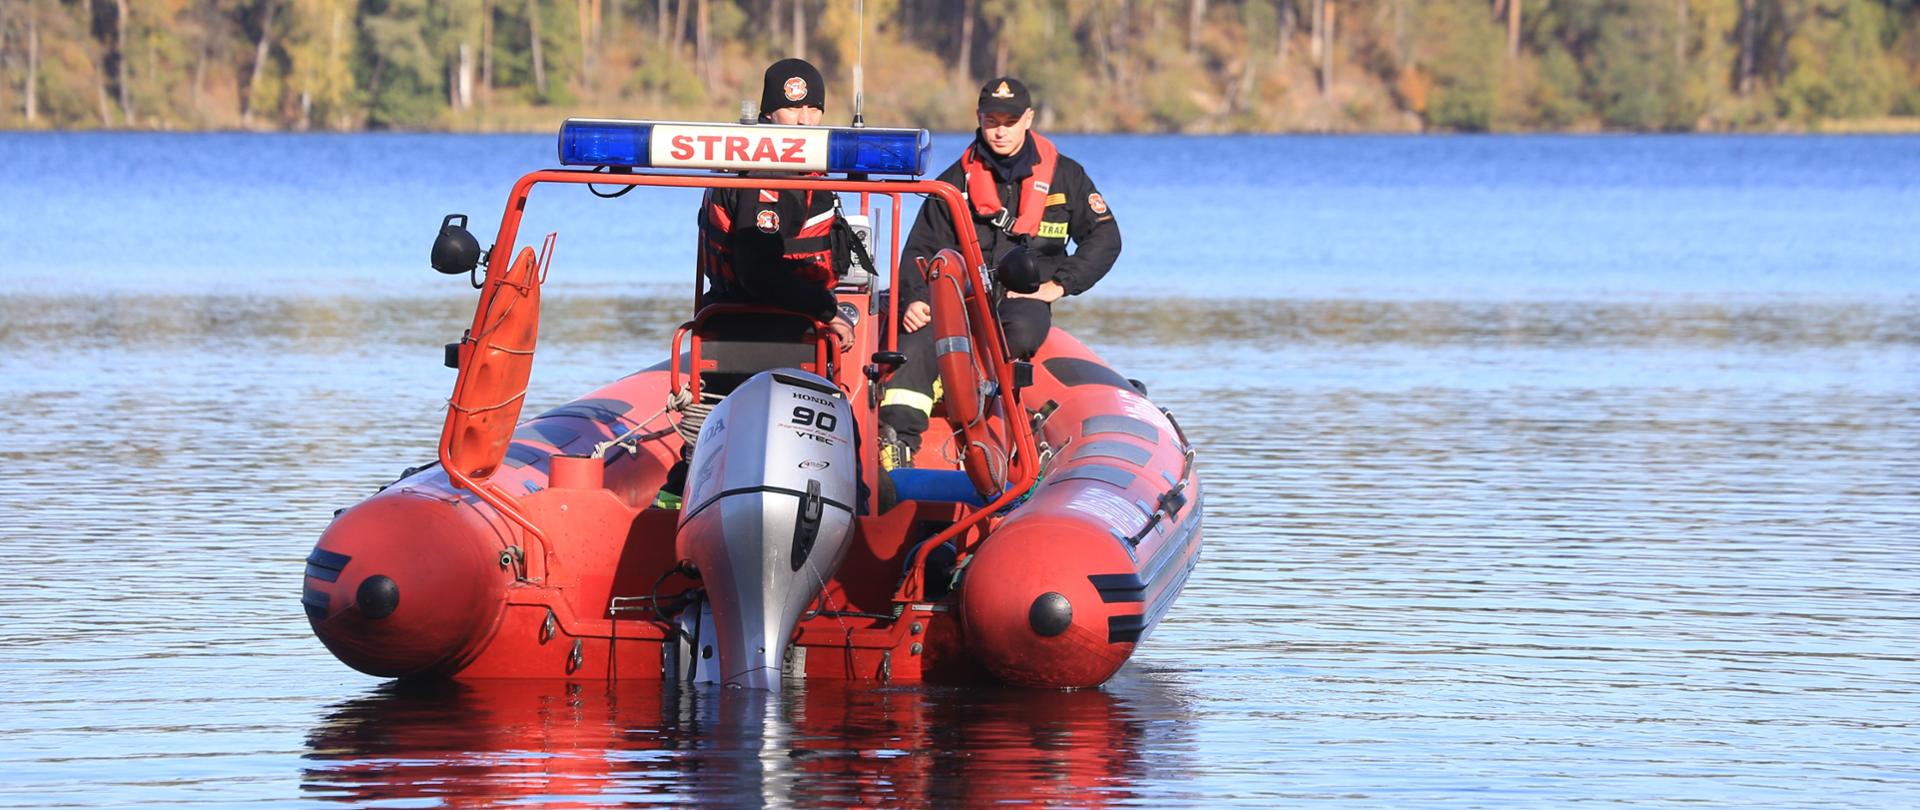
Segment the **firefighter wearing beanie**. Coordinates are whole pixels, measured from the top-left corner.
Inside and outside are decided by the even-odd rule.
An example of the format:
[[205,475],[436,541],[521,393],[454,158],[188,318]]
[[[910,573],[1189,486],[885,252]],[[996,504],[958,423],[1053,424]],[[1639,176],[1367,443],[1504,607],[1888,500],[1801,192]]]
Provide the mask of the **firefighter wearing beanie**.
[[[832,289],[844,267],[837,267],[831,242],[836,218],[835,194],[823,191],[712,189],[705,194],[698,219],[701,233],[699,261],[711,289],[706,301],[761,304],[796,311],[829,323],[844,350],[851,345],[852,325],[837,308]],[[819,126],[824,113],[825,85],[819,70],[805,60],[790,58],[773,63],[765,72],[759,119],[763,123],[793,126]]]
[[[1034,114],[1028,89],[1015,77],[1001,77],[988,81],[979,94],[977,136],[961,157],[937,178],[961,190],[970,208],[983,257],[1009,272],[998,273],[999,313],[1009,349],[1016,357],[1032,357],[1051,330],[1051,305],[1061,297],[1085,293],[1111,269],[1121,250],[1120,232],[1109,207],[1080,164],[1057,151],[1051,142],[1031,130]],[[933,407],[934,357],[928,323],[932,320],[925,280],[916,273],[901,272],[901,350],[910,359],[889,381],[880,412],[883,424],[896,435],[889,437],[883,429],[882,462],[890,468],[909,465]],[[945,248],[959,249],[946,207],[925,204],[912,228],[898,266],[909,269]]]
[[[840,310],[832,290],[845,268],[833,248],[835,227],[841,227],[836,196],[824,190],[708,189],[697,217],[700,234],[698,262],[709,288],[701,303],[744,303],[776,307],[808,315],[829,325],[843,352],[852,347],[854,313]],[[819,126],[824,113],[825,85],[819,70],[805,60],[788,58],[776,62],[765,71],[759,119],[761,123],[788,126]],[[690,444],[670,471],[654,503],[658,507],[679,509],[687,475]]]

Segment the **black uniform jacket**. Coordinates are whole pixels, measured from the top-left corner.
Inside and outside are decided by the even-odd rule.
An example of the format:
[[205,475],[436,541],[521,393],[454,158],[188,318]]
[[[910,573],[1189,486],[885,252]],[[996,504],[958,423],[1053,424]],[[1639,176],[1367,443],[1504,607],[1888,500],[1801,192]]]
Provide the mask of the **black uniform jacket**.
[[844,267],[831,250],[831,232],[837,219],[834,193],[824,191],[728,189],[711,189],[702,203],[699,219],[704,265],[712,288],[711,301],[749,302],[781,307],[825,320],[837,312],[832,286]]
[[[985,261],[992,265],[1008,249],[1023,242],[1033,252],[1044,275],[1061,284],[1068,296],[1086,292],[1110,270],[1121,251],[1121,236],[1113,215],[1081,164],[1061,153],[1049,189],[1041,233],[1050,231],[1044,223],[1066,223],[1067,238],[1011,236],[969,208]],[[924,277],[917,270],[916,258],[931,258],[942,248],[959,248],[947,206],[930,197],[921,209],[902,251],[900,278],[902,303],[929,300]],[[1001,204],[1017,216],[1020,202],[1020,183],[996,177]],[[967,193],[968,186],[961,161],[957,160],[937,178]],[[1069,238],[1075,244],[1071,255],[1066,251]],[[981,149],[977,139],[968,149]]]

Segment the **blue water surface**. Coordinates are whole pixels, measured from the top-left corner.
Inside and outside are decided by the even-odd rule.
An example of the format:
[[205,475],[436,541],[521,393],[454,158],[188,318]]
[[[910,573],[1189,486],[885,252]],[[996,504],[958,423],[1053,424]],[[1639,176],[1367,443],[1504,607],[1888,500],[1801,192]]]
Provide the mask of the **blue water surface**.
[[[1063,135],[1059,147],[1085,165],[1123,225],[1126,252],[1102,288],[1107,293],[1225,297],[1568,299],[1669,297],[1876,296],[1920,292],[1920,138],[1767,136],[1196,137]],[[0,199],[9,203],[0,238],[15,254],[0,271],[6,289],[430,293],[436,282],[424,269],[427,248],[445,213],[465,213],[488,244],[513,181],[527,171],[556,165],[556,139],[545,135],[0,134]],[[576,187],[538,190],[521,241],[534,245],[548,229],[561,232],[555,284],[607,291],[683,285],[691,278],[694,192],[652,192],[606,202]],[[965,135],[935,138],[935,165],[945,166],[965,143]]]
[[[1108,685],[1070,693],[803,682],[777,696],[632,684],[513,682],[407,688],[347,670],[314,639],[300,604],[303,560],[333,515],[434,454],[453,380],[441,350],[471,324],[474,289],[426,268],[442,215],[464,212],[487,244],[515,178],[554,162],[550,136],[0,134],[0,548],[12,573],[0,599],[0,806],[969,806],[1744,807],[1891,808],[1920,803],[1920,137],[1232,137],[1062,136],[1119,216],[1126,253],[1098,288],[1056,306],[1057,322],[1170,407],[1195,445],[1206,518],[1202,560],[1166,618]],[[558,231],[527,413],[543,411],[663,357],[691,299],[694,193],[637,193],[606,201],[575,187],[537,189],[518,248]],[[949,160],[965,137],[940,136],[935,156]]]

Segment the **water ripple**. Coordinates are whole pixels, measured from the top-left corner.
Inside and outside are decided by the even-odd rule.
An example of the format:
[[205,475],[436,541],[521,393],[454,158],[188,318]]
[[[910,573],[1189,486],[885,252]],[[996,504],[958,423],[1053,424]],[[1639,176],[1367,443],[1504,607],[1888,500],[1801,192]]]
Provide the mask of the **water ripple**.
[[[1913,302],[1161,302],[1062,307],[1062,318],[1174,411],[1199,446],[1209,511],[1204,559],[1171,616],[1107,689],[1061,695],[805,685],[775,702],[635,686],[508,684],[409,691],[349,673],[313,641],[297,604],[300,562],[331,514],[431,454],[450,382],[437,348],[465,328],[467,300],[128,295],[0,298],[0,544],[24,574],[0,594],[0,674],[23,686],[0,701],[0,804],[20,806],[305,802],[357,804],[652,803],[933,806],[998,802],[1155,807],[1326,801],[1389,805],[1622,803],[1886,807],[1912,803],[1920,777],[1920,479],[1920,306]],[[561,298],[554,300],[533,406],[557,402],[663,354],[678,298]]]

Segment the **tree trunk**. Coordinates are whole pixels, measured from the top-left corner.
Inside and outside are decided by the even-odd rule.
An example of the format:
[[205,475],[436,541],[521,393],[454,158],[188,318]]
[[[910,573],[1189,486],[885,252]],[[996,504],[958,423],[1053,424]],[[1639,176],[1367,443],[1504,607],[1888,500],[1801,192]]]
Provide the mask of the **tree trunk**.
[[1752,91],[1758,23],[1757,0],[1742,0],[1740,23],[1740,50],[1737,72],[1737,93],[1743,97],[1749,96]]
[[[342,42],[342,31],[346,18],[342,11],[336,10],[329,25],[328,46],[328,86],[330,90],[330,101],[338,103],[345,97],[341,88],[335,87],[332,83],[341,71],[336,70],[343,63]],[[331,128],[339,130],[346,129],[348,120],[345,111],[338,106],[329,108],[335,117]]]
[[1244,100],[1253,97],[1257,78],[1257,65],[1260,60],[1256,53],[1254,38],[1255,32],[1253,26],[1247,25],[1246,29],[1248,40],[1238,82],[1229,103],[1229,111],[1237,111],[1244,107]]
[[480,85],[483,103],[489,101],[493,84],[493,66],[492,27],[494,12],[492,0],[483,0],[481,23]]
[[1110,28],[1105,19],[1104,4],[1095,4],[1091,10],[1095,44],[1102,69],[1101,76],[1105,84],[1111,86],[1116,79],[1109,40]]
[[1276,59],[1283,67],[1290,54],[1290,41],[1296,24],[1294,7],[1291,0],[1282,0],[1278,24],[1278,32],[1276,48]]
[[458,71],[455,86],[457,88],[456,109],[464,112],[473,106],[473,79],[474,69],[471,43],[463,42],[459,44],[458,57]]
[[711,52],[712,44],[710,40],[709,11],[709,0],[699,0],[695,19],[695,52],[696,70],[704,89],[711,91],[713,83],[713,56]]
[[1322,0],[1324,17],[1320,25],[1315,27],[1324,29],[1321,34],[1322,46],[1320,51],[1321,63],[1320,76],[1322,97],[1329,96],[1334,80],[1334,42],[1336,34],[1336,0]]
[[1009,27],[1011,20],[1003,21],[996,35],[995,62],[993,76],[1003,76],[1007,74],[1007,67],[1010,55],[1010,39],[1009,32],[1005,29]]
[[1403,72],[1411,63],[1411,45],[1407,34],[1406,17],[1407,0],[1393,0],[1393,53],[1396,67]]
[[977,0],[962,0],[962,18],[960,36],[960,45],[954,71],[956,84],[963,86],[971,84],[971,56],[974,28],[974,20]]
[[118,98],[123,120],[130,125],[134,121],[126,45],[126,23],[129,12],[127,0],[116,0],[117,13],[115,28],[115,43],[117,70]]
[[791,40],[790,55],[795,58],[806,59],[806,33],[804,0],[792,0]]
[[1197,52],[1199,38],[1204,21],[1206,10],[1206,0],[1189,0],[1189,11],[1187,45],[1189,53]]
[[588,0],[575,0],[576,33],[580,52],[580,66],[579,86],[584,91],[590,84],[593,71],[590,32]]
[[666,46],[670,16],[668,0],[657,0],[656,11],[656,45],[663,48]]
[[28,9],[28,57],[23,112],[26,123],[31,126],[37,120],[37,93],[38,47],[37,16],[38,2],[32,2]]
[[1676,0],[1676,15],[1677,27],[1674,45],[1675,49],[1676,65],[1684,66],[1686,62],[1687,43],[1689,38],[1689,10],[1687,0]]
[[1324,47],[1324,0],[1312,0],[1309,18],[1310,32],[1310,58],[1317,69],[1320,64]]
[[1507,49],[1509,59],[1517,58],[1519,49],[1521,28],[1521,0],[1507,0]]
[[268,3],[262,20],[260,35],[255,48],[254,59],[245,95],[242,99],[242,126],[249,128],[253,127],[254,109],[254,96],[259,86],[270,45],[271,27],[276,9],[275,5]]
[[528,0],[526,5],[529,24],[532,67],[537,93],[543,97],[547,95],[548,89],[539,25],[538,0]]
[[685,40],[687,24],[688,9],[693,0],[676,0],[674,19],[670,33],[669,51],[677,58],[681,52],[681,47]]
[[769,0],[766,13],[763,18],[766,22],[765,28],[768,38],[767,42],[769,50],[780,51],[783,38],[781,28],[786,18],[780,0]]
[[190,103],[196,116],[200,115],[205,97],[204,88],[207,64],[212,60],[212,31],[215,25],[211,8],[202,8],[198,21],[202,27],[199,43],[195,49],[195,61],[190,82]]
[[201,107],[204,96],[204,80],[206,72],[206,65],[210,58],[207,47],[204,43],[195,53],[195,61],[190,80],[190,105],[197,115]]

